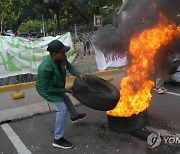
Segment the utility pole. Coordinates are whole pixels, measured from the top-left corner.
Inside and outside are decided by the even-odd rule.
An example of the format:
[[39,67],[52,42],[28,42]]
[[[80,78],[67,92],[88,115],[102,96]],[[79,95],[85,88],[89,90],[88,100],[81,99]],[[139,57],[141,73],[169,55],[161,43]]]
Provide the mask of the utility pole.
[[45,36],[45,29],[44,22],[44,18],[42,14],[42,24],[43,22],[42,26],[44,27],[42,27],[43,33],[44,38]]
[[78,39],[77,32],[77,28],[75,23],[74,28],[75,32],[75,36],[76,40]]
[[3,22],[1,19],[1,34],[2,32],[2,28],[3,24],[2,26]]

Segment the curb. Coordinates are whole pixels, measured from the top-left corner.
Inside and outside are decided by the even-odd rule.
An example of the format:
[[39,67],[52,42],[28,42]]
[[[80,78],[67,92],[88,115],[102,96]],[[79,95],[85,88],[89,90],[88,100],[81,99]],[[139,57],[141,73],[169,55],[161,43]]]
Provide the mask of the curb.
[[[0,86],[0,99],[1,97],[0,106],[0,123],[6,122],[7,121],[11,121],[28,117],[32,117],[33,115],[47,113],[52,112],[56,111],[55,110],[52,104],[43,99],[39,95],[36,91],[35,88],[35,82],[30,82],[28,83],[24,83],[13,85],[4,86]],[[121,73],[124,73],[124,71],[117,69],[113,69],[115,70],[99,71],[92,74],[103,78],[108,81],[109,81],[113,84],[115,84],[115,82],[119,83],[120,82],[115,80],[120,80]],[[75,77],[71,76],[66,78],[66,88],[68,88],[72,87]],[[77,99],[72,96],[69,97],[72,101],[74,105],[80,105],[80,103]]]

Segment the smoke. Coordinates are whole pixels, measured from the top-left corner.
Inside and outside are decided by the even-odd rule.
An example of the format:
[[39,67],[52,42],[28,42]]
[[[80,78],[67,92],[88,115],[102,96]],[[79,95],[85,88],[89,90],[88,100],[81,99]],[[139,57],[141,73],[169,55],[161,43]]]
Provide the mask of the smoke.
[[[101,51],[105,53],[114,52],[119,52],[123,53],[128,50],[129,43],[132,36],[146,29],[151,27],[157,23],[159,19],[159,13],[162,12],[167,17],[178,25],[180,25],[180,0],[127,0],[127,2],[125,6],[124,7],[123,11],[126,16],[123,21],[122,18],[122,12],[119,16],[116,21],[116,25],[108,25],[98,30],[94,33],[93,39],[93,43],[96,48]],[[180,52],[180,48],[179,46],[179,50]]]
[[119,52],[119,51],[123,52],[127,51],[128,44],[127,44],[129,41],[129,37],[127,32],[127,28],[126,27],[122,25],[122,27],[120,24],[119,28],[116,29],[115,27],[111,25],[108,25],[103,28],[97,31],[95,34],[93,39],[95,47],[101,51],[106,52],[104,53],[113,52]]

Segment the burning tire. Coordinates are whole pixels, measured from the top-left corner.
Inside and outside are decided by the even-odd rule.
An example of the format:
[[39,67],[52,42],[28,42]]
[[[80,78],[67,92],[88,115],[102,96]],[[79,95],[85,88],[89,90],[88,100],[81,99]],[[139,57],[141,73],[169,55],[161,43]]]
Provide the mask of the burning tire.
[[130,132],[138,130],[144,128],[147,124],[147,120],[148,116],[147,114],[147,110],[144,111],[136,115],[133,115],[129,117],[116,117],[108,115],[107,114],[108,122],[108,126],[110,130],[117,132]]
[[116,88],[115,86],[103,79],[92,75],[87,75],[87,80],[85,81],[80,79],[80,77],[77,77],[74,82],[73,89],[72,88],[74,96],[77,100],[79,100],[84,105],[97,110],[104,111],[110,110],[114,108],[116,105],[118,101],[120,96],[119,92]]

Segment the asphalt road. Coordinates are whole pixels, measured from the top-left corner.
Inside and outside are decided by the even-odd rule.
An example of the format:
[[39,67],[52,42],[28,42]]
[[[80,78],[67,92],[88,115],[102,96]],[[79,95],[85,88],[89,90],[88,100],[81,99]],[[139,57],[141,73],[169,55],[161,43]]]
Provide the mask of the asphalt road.
[[[180,143],[173,143],[167,144],[163,142],[158,146],[154,148],[150,148],[146,140],[132,135],[128,133],[117,133],[109,130],[107,123],[107,119],[106,112],[98,111],[89,108],[82,105],[77,106],[78,112],[87,112],[87,118],[77,123],[72,123],[68,117],[67,129],[65,137],[75,145],[75,147],[71,149],[67,150],[58,149],[52,147],[54,128],[55,113],[51,113],[42,115],[35,116],[31,118],[19,121],[7,123],[2,124],[0,128],[0,154],[15,154],[19,153],[24,154],[56,154],[61,153],[66,154],[117,154],[170,154],[168,153],[176,154],[180,154]],[[159,130],[159,133],[165,131],[171,134],[180,134],[180,122],[179,118],[180,114],[180,87],[176,87],[169,85],[165,85],[168,89],[168,93],[164,94],[158,94],[154,91],[152,91],[153,97],[150,105],[148,109],[148,123],[147,127],[150,127],[155,130]]]

